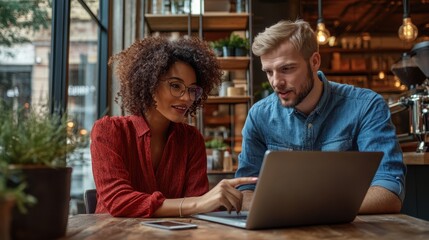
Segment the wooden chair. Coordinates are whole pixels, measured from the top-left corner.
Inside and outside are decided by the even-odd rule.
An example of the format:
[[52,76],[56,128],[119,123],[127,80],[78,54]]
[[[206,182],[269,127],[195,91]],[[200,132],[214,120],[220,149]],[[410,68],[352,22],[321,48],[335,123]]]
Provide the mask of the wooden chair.
[[89,189],[85,191],[84,196],[84,201],[85,209],[87,214],[91,214],[95,213],[97,202],[97,194],[96,189]]

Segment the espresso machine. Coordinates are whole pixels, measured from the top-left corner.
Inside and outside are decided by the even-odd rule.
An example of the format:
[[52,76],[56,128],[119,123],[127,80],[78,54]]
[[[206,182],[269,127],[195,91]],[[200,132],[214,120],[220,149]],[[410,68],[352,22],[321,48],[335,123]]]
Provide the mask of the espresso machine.
[[416,150],[418,152],[425,152],[429,151],[429,68],[429,41],[424,41],[414,45],[409,53],[404,53],[401,59],[393,64],[391,68],[392,72],[398,77],[401,83],[408,86],[409,91],[402,96],[397,102],[389,105],[390,110],[392,114],[398,113],[407,110],[409,114],[409,133],[415,137],[419,143]]

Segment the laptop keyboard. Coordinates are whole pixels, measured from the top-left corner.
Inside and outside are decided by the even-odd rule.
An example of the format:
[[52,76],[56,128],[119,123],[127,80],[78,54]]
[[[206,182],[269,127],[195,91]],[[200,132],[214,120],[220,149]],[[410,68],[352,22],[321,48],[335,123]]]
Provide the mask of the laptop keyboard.
[[247,215],[245,215],[237,214],[239,215],[233,214],[226,216],[230,219],[245,220],[247,219]]

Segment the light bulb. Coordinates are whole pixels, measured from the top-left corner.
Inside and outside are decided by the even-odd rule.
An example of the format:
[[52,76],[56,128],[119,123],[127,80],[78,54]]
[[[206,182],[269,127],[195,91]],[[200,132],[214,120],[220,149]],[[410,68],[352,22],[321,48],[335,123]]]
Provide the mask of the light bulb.
[[398,31],[399,38],[404,41],[408,42],[412,42],[413,41],[417,38],[418,32],[418,30],[416,26],[411,22],[411,18],[405,18],[403,19],[403,23],[400,27]]
[[319,22],[317,25],[317,31],[316,33],[318,43],[323,45],[327,43],[328,43],[330,35],[329,31],[326,28],[323,22]]
[[380,71],[378,75],[379,79],[384,79],[385,78],[385,74],[384,71]]

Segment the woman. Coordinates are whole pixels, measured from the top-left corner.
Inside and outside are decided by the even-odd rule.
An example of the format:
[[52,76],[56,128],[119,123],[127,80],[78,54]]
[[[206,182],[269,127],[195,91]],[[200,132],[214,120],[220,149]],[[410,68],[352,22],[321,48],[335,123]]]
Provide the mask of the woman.
[[109,213],[114,216],[133,217],[151,217],[182,216],[211,211],[224,207],[229,210],[241,211],[242,194],[234,187],[242,184],[255,183],[256,178],[240,178],[222,181],[208,193],[207,160],[203,137],[197,129],[184,123],[186,117],[194,115],[196,111],[203,103],[212,89],[220,84],[221,73],[214,54],[206,43],[196,38],[180,38],[173,40],[163,36],[145,38],[135,43],[111,59],[110,64],[116,62],[116,73],[120,82],[119,96],[122,108],[128,112],[129,116],[104,117],[96,122],[91,133],[91,146],[92,164],[98,199],[96,213]]

